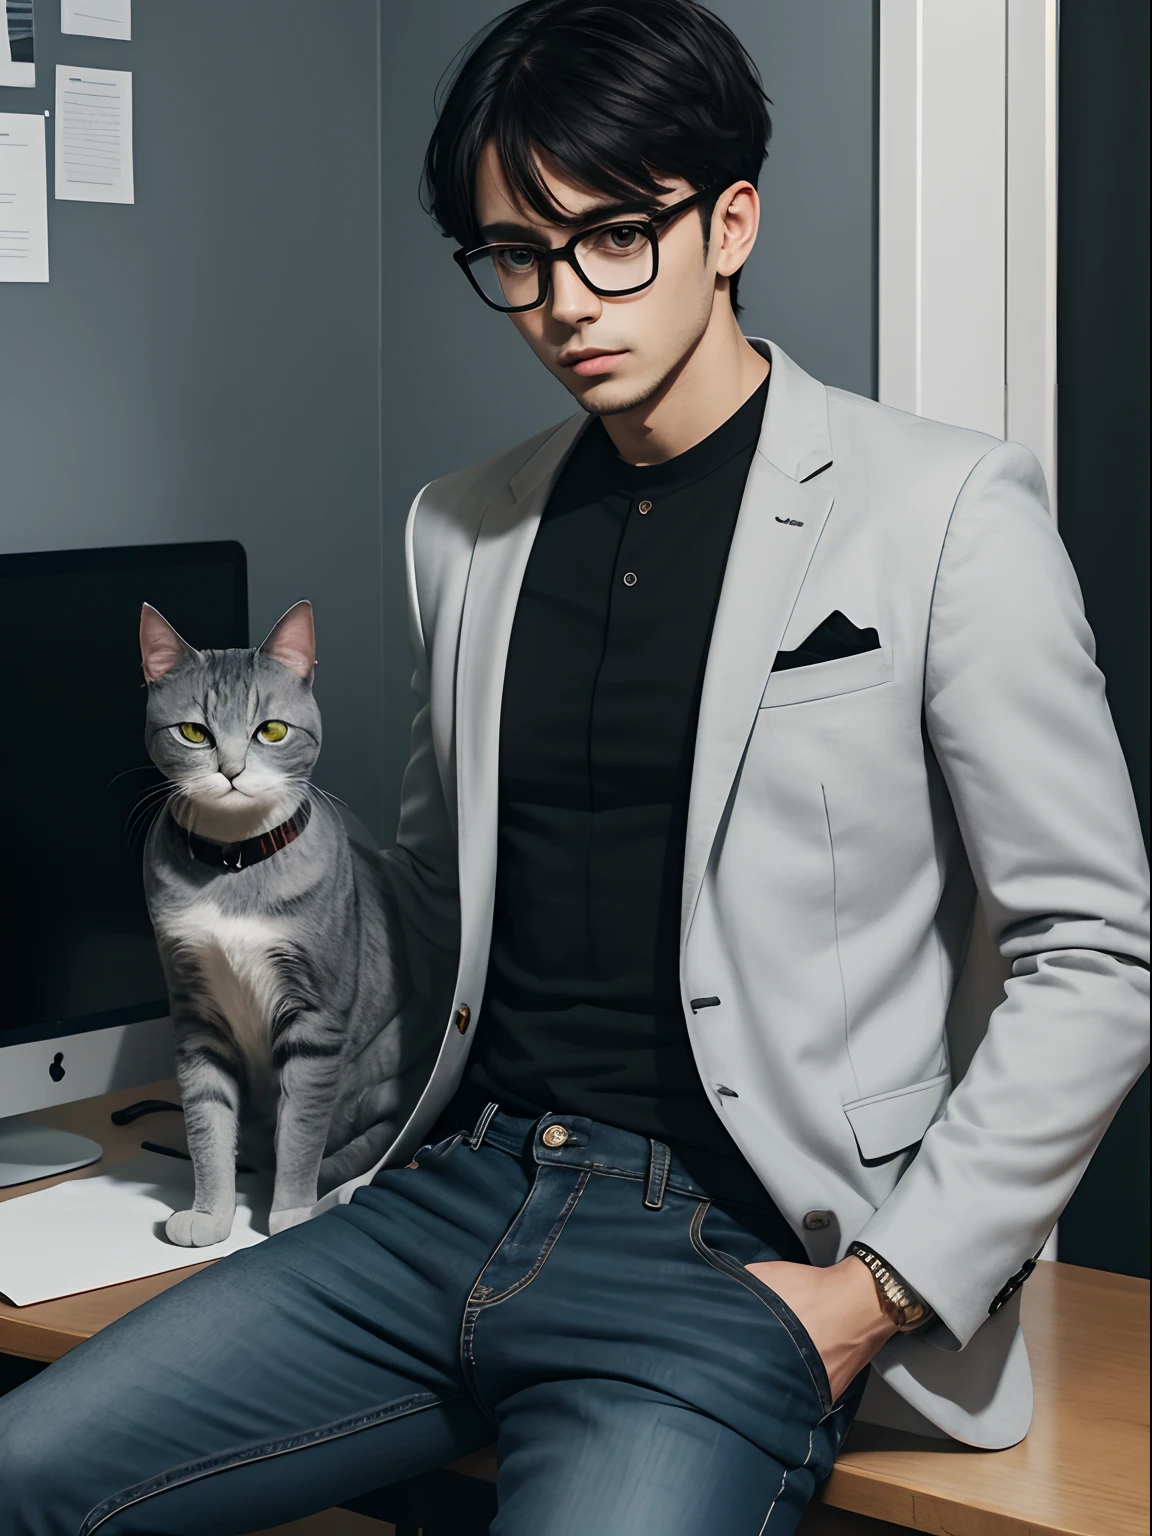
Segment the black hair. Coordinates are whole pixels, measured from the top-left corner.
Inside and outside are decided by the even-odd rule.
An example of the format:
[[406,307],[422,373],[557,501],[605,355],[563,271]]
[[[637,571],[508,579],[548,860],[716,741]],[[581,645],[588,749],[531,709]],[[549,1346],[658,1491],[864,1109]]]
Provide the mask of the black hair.
[[[537,151],[572,180],[617,200],[638,198],[638,211],[657,207],[661,176],[680,175],[697,190],[721,190],[741,179],[757,184],[771,132],[767,98],[755,63],[725,23],[693,0],[528,0],[499,16],[471,40],[444,101],[423,162],[422,204],[445,234],[464,246],[481,244],[475,213],[475,175],[483,146],[492,138],[510,188],[540,217],[563,225],[569,215],[551,199],[534,160]],[[700,208],[706,243],[715,201],[713,197]],[[730,278],[730,297],[736,315],[739,271]]]

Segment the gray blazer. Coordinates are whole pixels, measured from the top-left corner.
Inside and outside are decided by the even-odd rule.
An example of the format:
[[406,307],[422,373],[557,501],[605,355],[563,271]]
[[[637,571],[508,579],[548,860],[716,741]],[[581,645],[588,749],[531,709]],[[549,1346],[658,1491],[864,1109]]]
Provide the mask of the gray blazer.
[[[932,1326],[885,1343],[872,1372],[930,1425],[975,1446],[1006,1447],[1024,1436],[1033,1406],[1015,1275],[1042,1247],[1121,1100],[1148,1062],[1148,883],[1142,835],[1073,570],[1049,516],[1041,468],[1022,446],[914,417],[816,382],[770,342],[752,342],[773,364],[764,425],[744,493],[710,647],[699,719],[684,864],[680,965],[685,1017],[699,1072],[717,1113],[819,1266],[839,1261],[853,1238],[874,1246],[937,1311]],[[406,550],[417,713],[396,846],[387,853],[419,992],[416,1025],[440,1043],[430,1078],[377,1166],[405,1161],[460,1081],[484,991],[496,869],[498,733],[504,665],[522,574],[552,481],[589,417],[581,412],[513,449],[424,487],[409,514]],[[774,673],[776,652],[795,648],[834,610],[879,633],[879,649]],[[1003,956],[1007,987],[987,997],[959,984],[975,919]],[[320,1202],[345,1201],[370,1172]]]

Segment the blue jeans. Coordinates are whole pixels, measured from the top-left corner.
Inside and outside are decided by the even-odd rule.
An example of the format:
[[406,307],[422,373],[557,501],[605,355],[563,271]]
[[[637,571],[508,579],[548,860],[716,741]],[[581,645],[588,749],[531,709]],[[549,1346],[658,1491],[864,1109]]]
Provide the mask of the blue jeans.
[[0,1531],[5,1536],[242,1533],[304,1516],[497,1442],[500,1536],[787,1536],[835,1459],[865,1386],[867,1367],[834,1404],[822,1360],[795,1314],[743,1266],[796,1250],[793,1233],[769,1242],[762,1221],[717,1208],[663,1144],[580,1117],[556,1113],[534,1121],[486,1112],[473,1134],[456,1133],[417,1153],[417,1166],[383,1171],[348,1204],[207,1267],[99,1333],[0,1402]]

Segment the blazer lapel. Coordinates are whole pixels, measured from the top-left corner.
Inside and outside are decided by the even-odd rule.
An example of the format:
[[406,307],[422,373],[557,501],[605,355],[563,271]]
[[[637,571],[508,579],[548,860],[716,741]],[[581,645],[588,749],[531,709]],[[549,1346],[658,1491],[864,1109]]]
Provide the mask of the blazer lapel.
[[566,420],[508,482],[509,498],[488,505],[480,522],[469,569],[462,614],[455,700],[458,835],[462,955],[488,952],[496,874],[499,734],[505,664],[522,580],[545,504],[560,468],[582,431],[594,418],[581,414]]
[[770,670],[834,499],[832,456],[828,435],[826,391],[772,344],[750,337],[753,346],[771,357],[772,372],[763,428],[741,503],[712,634],[701,697],[687,827],[681,915],[681,950],[686,941],[713,843],[751,732]]

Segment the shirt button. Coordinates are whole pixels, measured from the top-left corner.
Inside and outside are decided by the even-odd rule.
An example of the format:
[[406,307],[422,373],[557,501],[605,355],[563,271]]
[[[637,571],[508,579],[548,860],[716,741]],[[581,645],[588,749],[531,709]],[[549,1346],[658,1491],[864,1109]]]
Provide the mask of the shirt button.
[[638,510],[641,515],[645,515],[652,509],[653,503],[649,500],[641,500],[638,505]]
[[624,584],[629,587],[634,586],[637,582],[637,577],[635,573],[631,572],[626,572],[623,577]]
[[569,1131],[563,1126],[556,1123],[546,1128],[542,1134],[542,1139],[545,1145],[552,1148],[563,1146],[569,1138]]

